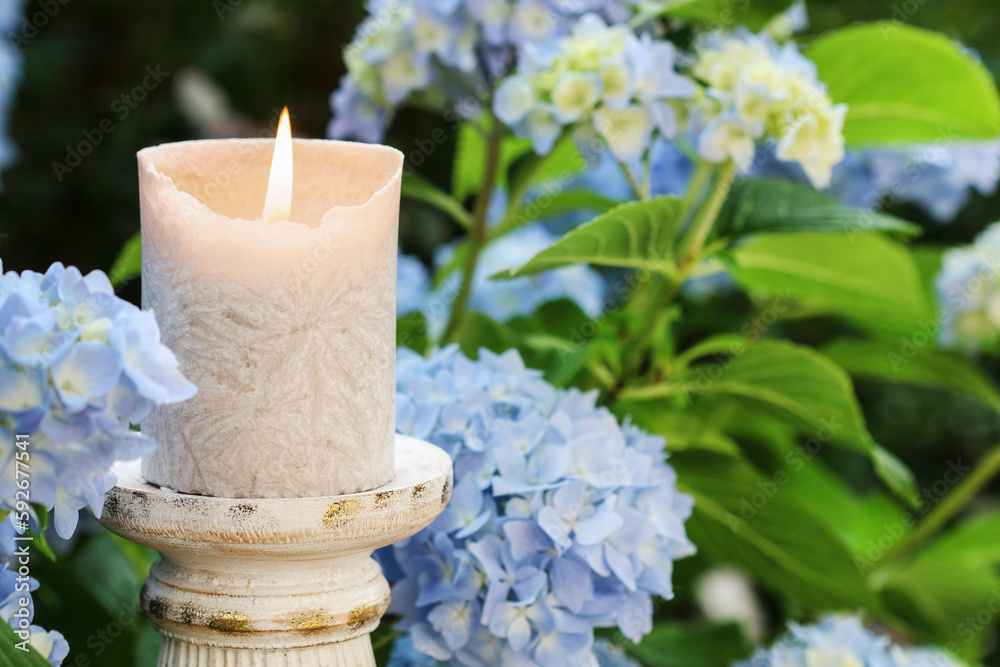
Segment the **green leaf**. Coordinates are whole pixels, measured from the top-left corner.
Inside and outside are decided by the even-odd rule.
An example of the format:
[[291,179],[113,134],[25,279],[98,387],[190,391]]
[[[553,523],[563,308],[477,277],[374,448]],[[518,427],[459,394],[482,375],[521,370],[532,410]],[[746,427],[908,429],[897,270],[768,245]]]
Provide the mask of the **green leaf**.
[[22,641],[10,626],[5,622],[0,624],[0,658],[5,667],[50,667],[49,663],[32,647],[26,652],[15,647]]
[[701,451],[677,453],[670,458],[679,475],[678,488],[694,497],[694,513],[686,524],[688,535],[701,553],[714,561],[732,563],[743,567],[765,586],[781,592],[790,599],[814,610],[851,609],[872,604],[872,597],[865,581],[853,563],[851,555],[836,536],[796,505],[792,498],[781,492],[788,476],[765,477],[744,461],[728,456]]
[[941,388],[976,399],[1000,413],[1000,390],[976,365],[957,355],[935,349],[935,330],[917,330],[911,337],[894,342],[840,339],[825,347],[823,352],[843,367],[854,377],[865,380],[908,384]]
[[737,282],[750,292],[793,301],[805,308],[821,313],[840,315],[863,327],[906,335],[915,330],[920,322],[934,316],[924,292],[916,266],[906,248],[877,234],[809,233],[753,234],[744,242],[731,250],[732,273]]
[[468,231],[471,227],[471,215],[461,204],[458,200],[439,189],[431,182],[414,173],[404,177],[401,188],[401,196],[421,202],[436,208],[447,215],[455,222]]
[[806,53],[817,64],[819,77],[827,86],[833,101],[849,104],[843,134],[850,145],[935,142],[974,139],[990,139],[1000,136],[1000,100],[990,74],[980,62],[946,35],[894,22],[880,22],[850,26],[830,33],[814,41]]
[[657,623],[639,645],[625,644],[626,651],[647,667],[717,667],[731,664],[749,652],[749,647],[739,625],[735,623],[718,624],[678,622]]
[[[489,129],[488,121],[484,118],[481,122],[463,124],[458,131],[456,152],[452,176],[452,194],[457,201],[463,202],[471,195],[481,190],[485,176],[486,141],[484,135]],[[502,140],[498,173],[498,185],[502,187],[506,185],[506,175],[510,166],[515,160],[531,151],[530,139],[507,136]]]
[[113,539],[108,533],[98,533],[93,539],[89,540],[80,552],[73,557],[72,564],[82,587],[89,593],[112,618],[116,617],[124,611],[137,608],[139,601],[139,592],[148,573],[151,558],[143,564],[132,551],[135,547],[126,541]]
[[[706,23],[717,28],[723,26],[745,25],[755,32],[765,26],[773,16],[785,10],[792,4],[792,0],[756,0],[752,3],[741,0],[685,0],[685,1],[670,3],[660,9],[656,14]],[[654,17],[652,13],[648,13],[643,17],[647,19]]]
[[849,447],[871,456],[876,472],[893,491],[912,502],[917,498],[914,477],[904,465],[875,443],[868,431],[848,374],[828,358],[810,348],[781,341],[762,341],[755,344],[746,344],[731,356],[705,364],[697,364],[688,369],[681,380],[699,392],[728,395],[755,408],[767,410],[795,426],[807,438]]
[[396,346],[409,348],[422,354],[427,350],[429,341],[428,336],[426,316],[419,312],[413,312],[397,317],[396,336]]
[[630,202],[616,207],[568,233],[519,268],[496,276],[511,277],[529,275],[576,263],[587,263],[607,266],[624,267],[671,273],[673,269],[674,243],[683,212],[681,202],[673,197],[661,197],[650,201]]
[[109,277],[114,287],[118,288],[141,274],[141,234],[138,232],[124,244],[110,270]]
[[613,408],[615,415],[630,417],[634,423],[645,430],[666,437],[666,449],[673,452],[700,449],[735,456],[739,454],[739,446],[730,436],[718,429],[711,418],[712,414],[703,414],[698,406],[685,406],[680,409],[671,409],[658,401],[619,401]]
[[[881,582],[880,595],[889,611],[912,628],[923,641],[943,644],[971,664],[978,664],[986,634],[995,621],[997,615],[989,610],[1000,608],[1000,577],[989,568],[969,568],[950,558],[921,558],[901,568],[879,573]],[[991,612],[984,623],[980,614],[984,611]]]
[[[950,642],[953,649],[971,662],[978,662],[985,634],[1000,618],[993,610],[1000,609],[1000,579],[997,575],[997,568],[1000,564],[1000,512],[991,512],[967,520],[924,547],[915,559],[901,566],[890,566],[876,575],[882,583],[881,593],[890,609],[914,628],[928,641]],[[985,620],[980,613],[984,610],[992,611]]]
[[481,348],[485,348],[491,351],[499,353],[516,346],[517,338],[511,330],[504,325],[493,320],[478,311],[471,311],[466,314],[455,333],[454,340],[458,344],[465,355],[473,359],[477,359]]
[[722,236],[748,234],[758,232],[809,232],[872,231],[885,232],[906,236],[917,236],[921,231],[920,227],[895,217],[874,211],[849,207],[810,188],[789,181],[773,179],[752,179],[739,182],[732,190],[720,214],[718,225]]

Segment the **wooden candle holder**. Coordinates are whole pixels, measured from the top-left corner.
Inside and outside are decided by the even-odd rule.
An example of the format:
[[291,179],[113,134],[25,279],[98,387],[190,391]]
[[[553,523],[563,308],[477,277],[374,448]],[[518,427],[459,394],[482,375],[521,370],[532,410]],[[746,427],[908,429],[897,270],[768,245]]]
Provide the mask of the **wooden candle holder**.
[[[142,606],[163,638],[157,667],[376,667],[369,635],[376,628],[389,603],[389,586],[371,552],[412,535],[432,522],[446,506],[452,490],[452,465],[449,456],[436,446],[404,436],[395,437],[395,479],[372,491],[329,497],[281,499],[237,499],[181,494],[148,484],[141,478],[138,461],[115,466],[120,483],[106,497],[101,523],[112,532],[161,553],[142,590]],[[240,465],[237,448],[231,464]]]

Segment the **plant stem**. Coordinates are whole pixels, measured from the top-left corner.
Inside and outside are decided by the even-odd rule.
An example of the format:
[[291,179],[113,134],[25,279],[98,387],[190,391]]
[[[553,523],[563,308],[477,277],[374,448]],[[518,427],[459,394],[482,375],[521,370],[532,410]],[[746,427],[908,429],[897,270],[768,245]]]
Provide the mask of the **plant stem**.
[[683,245],[684,249],[679,261],[678,266],[681,270],[697,261],[702,249],[710,234],[723,204],[730,190],[735,174],[735,166],[730,160],[720,168],[715,184],[705,203],[693,221],[686,240]]
[[705,185],[710,177],[713,169],[712,164],[701,160],[696,167],[682,201],[684,216],[689,217],[694,206],[700,198]]
[[897,560],[911,552],[930,538],[964,508],[1000,470],[1000,445],[996,445],[978,461],[970,472],[956,485],[954,489],[933,508],[923,521],[894,548],[881,559],[883,563]]
[[630,185],[636,197],[641,200],[648,200],[649,196],[640,183],[632,173],[628,166],[622,161],[618,160],[617,162]]
[[475,201],[470,232],[470,245],[461,284],[452,307],[451,316],[444,334],[444,342],[451,342],[465,316],[479,257],[487,238],[486,225],[490,200],[495,188],[501,153],[501,146],[504,128],[501,122],[491,115],[492,126],[487,139],[487,149],[485,159],[484,184]]

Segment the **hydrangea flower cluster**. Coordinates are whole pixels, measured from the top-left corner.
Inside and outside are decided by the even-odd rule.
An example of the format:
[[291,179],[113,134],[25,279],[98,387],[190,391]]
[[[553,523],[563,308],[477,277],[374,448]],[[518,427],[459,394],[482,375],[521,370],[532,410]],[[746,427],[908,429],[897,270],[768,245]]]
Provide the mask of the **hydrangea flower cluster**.
[[[403,634],[394,643],[388,667],[448,667],[449,663],[440,661],[416,650],[410,637]],[[594,660],[586,663],[586,667],[641,667],[639,663],[631,658],[619,647],[603,639],[599,639],[594,642],[593,653]]]
[[621,161],[631,163],[643,155],[655,131],[667,138],[675,137],[678,127],[678,113],[674,105],[681,100],[694,97],[698,90],[696,83],[674,70],[675,50],[671,42],[653,39],[648,33],[637,37],[626,24],[607,25],[597,14],[586,14],[574,26],[571,34],[526,51],[516,73],[500,82],[495,95],[494,110],[498,118],[520,135],[530,137],[535,152],[543,155],[549,152],[566,127],[593,128],[607,143],[609,150]]
[[1000,350],[1000,223],[995,223],[982,232],[970,247],[950,248],[944,255],[941,273],[936,278],[935,285],[941,314],[940,343],[945,347],[961,349],[967,352],[982,351],[995,353]]
[[117,481],[109,469],[115,461],[137,458],[155,447],[151,440],[130,429],[156,405],[184,400],[192,396],[197,389],[180,374],[176,358],[162,343],[154,315],[116,297],[107,276],[98,270],[83,277],[79,270],[56,263],[44,275],[34,272],[9,272],[0,276],[0,467],[6,471],[0,486],[0,507],[11,509],[15,499],[15,436],[29,436],[31,502],[54,511],[54,525],[58,534],[66,539],[75,531],[79,510],[87,505],[99,516],[106,491]]
[[778,44],[767,34],[757,35],[741,30],[725,35],[709,36],[698,48],[692,74],[707,85],[699,104],[702,126],[697,145],[702,156],[709,161],[718,162],[730,159],[743,174],[752,168],[757,143],[767,139],[775,141],[775,154],[779,160],[799,164],[815,187],[825,187],[830,181],[833,167],[844,158],[843,124],[847,109],[846,105],[832,103],[823,84],[818,80],[814,64],[802,55],[793,43]]
[[635,642],[652,628],[652,595],[672,597],[672,562],[695,552],[683,526],[692,509],[692,498],[676,491],[676,474],[664,459],[664,439],[647,434],[627,422],[620,426],[610,411],[595,406],[596,394],[558,390],[543,380],[540,373],[526,368],[515,350],[498,356],[484,350],[479,361],[470,361],[454,346],[435,352],[430,360],[402,349],[397,358],[397,431],[442,446],[454,460],[455,486],[450,504],[428,529],[378,553],[386,574],[394,584],[390,611],[403,616],[396,627],[409,633],[414,649],[435,659],[468,665],[516,665],[520,667],[594,664],[594,627],[616,627]]
[[[594,317],[601,311],[604,301],[605,281],[598,272],[586,265],[574,265],[534,275],[499,281],[491,280],[490,276],[507,269],[515,268],[554,243],[557,237],[539,223],[533,223],[498,238],[485,247],[477,264],[468,308],[483,313],[496,321],[505,322],[515,317],[533,313],[541,304],[558,299],[571,299],[586,313]],[[436,338],[444,331],[450,311],[449,307],[462,279],[462,270],[456,270],[435,289],[428,292],[423,308],[431,335]],[[443,266],[450,262],[454,252],[454,246],[444,246],[438,250],[435,260],[436,265]]]
[[942,650],[922,648],[908,648],[891,642],[889,638],[873,634],[867,630],[858,618],[849,616],[828,616],[816,625],[790,624],[788,633],[771,647],[758,650],[749,660],[739,663],[734,667],[816,667],[820,665],[836,665],[840,667],[961,667],[962,663]]
[[9,37],[0,46],[0,124],[0,168],[7,167],[15,158],[17,149],[7,132],[8,118],[14,101],[16,89],[20,81],[22,62],[17,46],[22,37],[19,33],[18,21],[23,20],[23,0],[0,3],[0,30]]
[[459,113],[473,115],[478,109],[478,90],[502,74],[524,47],[566,33],[575,18],[588,11],[597,12],[613,21],[624,21],[633,11],[621,0],[424,0],[369,0],[367,7],[369,16],[360,26],[344,54],[348,72],[331,98],[334,115],[327,133],[334,138],[355,137],[368,142],[380,141],[396,107],[412,96],[436,106],[465,99],[470,104]]
[[[68,654],[69,646],[62,634],[57,631],[47,631],[32,623],[35,610],[29,594],[38,588],[38,582],[33,578],[19,574],[16,568],[11,570],[7,563],[0,570],[0,622],[6,622],[16,631],[23,631],[27,637],[27,644],[33,648],[54,667],[59,667]],[[27,605],[21,605],[22,601],[27,601]]]
[[973,189],[985,195],[994,193],[1000,176],[1000,142],[986,142],[917,146],[900,149],[885,149],[862,154],[858,160],[863,166],[852,171],[850,181],[854,192],[863,191],[865,182],[869,184],[870,201],[861,205],[874,205],[882,196],[891,201],[911,202],[921,207],[936,220],[944,222],[953,219],[968,200]]

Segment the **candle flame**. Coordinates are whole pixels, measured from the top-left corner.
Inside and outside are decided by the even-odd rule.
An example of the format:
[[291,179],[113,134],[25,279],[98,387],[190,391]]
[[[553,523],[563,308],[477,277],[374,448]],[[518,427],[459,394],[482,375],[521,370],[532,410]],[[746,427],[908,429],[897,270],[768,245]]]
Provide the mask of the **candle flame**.
[[268,222],[274,222],[280,220],[289,220],[292,197],[293,166],[291,132],[288,110],[286,106],[280,117],[262,218]]

